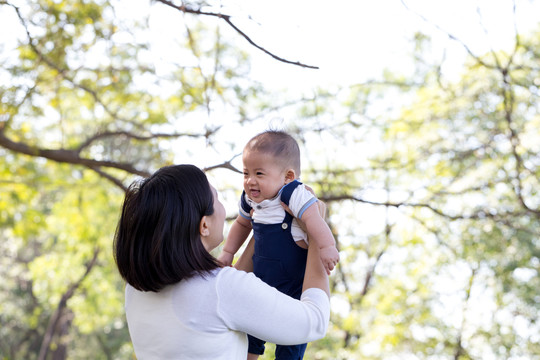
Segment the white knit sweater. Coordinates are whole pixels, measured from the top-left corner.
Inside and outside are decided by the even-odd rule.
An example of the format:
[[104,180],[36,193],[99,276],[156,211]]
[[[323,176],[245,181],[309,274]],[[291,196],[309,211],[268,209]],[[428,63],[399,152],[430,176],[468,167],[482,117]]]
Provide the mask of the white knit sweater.
[[264,283],[252,274],[227,267],[215,271],[203,277],[197,276],[166,288],[158,293],[137,291],[127,284],[125,307],[130,335],[138,360],[163,359],[203,359],[245,360],[247,355],[247,333],[270,342],[285,345],[298,344],[313,341],[324,337],[328,326],[330,311],[329,299],[324,291],[314,288],[306,290],[299,301],[283,294]]

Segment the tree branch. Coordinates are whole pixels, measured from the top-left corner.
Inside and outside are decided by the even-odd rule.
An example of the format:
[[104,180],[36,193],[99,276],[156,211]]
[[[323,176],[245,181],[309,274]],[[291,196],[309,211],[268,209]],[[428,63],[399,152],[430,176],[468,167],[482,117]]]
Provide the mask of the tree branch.
[[231,16],[219,13],[207,12],[203,11],[199,9],[194,9],[188,6],[184,5],[174,5],[171,1],[165,0],[156,0],[156,1],[185,13],[189,13],[197,15],[216,17],[222,19],[231,27],[253,46],[275,59],[282,62],[306,68],[319,69],[319,67],[310,65],[302,64],[304,63],[290,61],[276,55],[257,44],[246,34],[235,25],[233,23],[231,20]]
[[89,168],[93,170],[94,171],[100,176],[110,181],[116,185],[124,191],[125,192],[129,188],[125,186],[122,181],[115,177],[101,170],[100,168],[91,167]]
[[43,339],[38,357],[38,360],[45,360],[49,351],[52,340],[55,334],[54,330],[57,326],[67,305],[67,301],[72,297],[83,281],[88,275],[96,263],[99,252],[99,248],[96,248],[92,259],[87,263],[85,272],[77,281],[69,286],[67,290],[62,296],[55,311],[51,317],[45,334]]
[[471,291],[473,286],[476,274],[477,268],[471,268],[471,274],[469,278],[467,289],[465,291],[466,296],[465,296],[463,308],[463,313],[461,317],[461,323],[459,328],[459,332],[457,336],[456,343],[454,351],[454,359],[458,360],[464,357],[467,353],[463,346],[462,337],[466,322],[467,317],[466,313],[469,307],[469,303],[471,295]]
[[5,136],[5,131],[0,131],[0,146],[15,152],[37,157],[41,157],[61,163],[66,163],[80,165],[93,169],[101,167],[113,168],[125,171],[129,173],[145,177],[150,175],[147,171],[139,170],[135,168],[132,164],[126,163],[122,163],[111,161],[103,161],[85,158],[80,157],[77,150],[57,149],[44,149],[30,146],[21,142],[15,142]]
[[238,169],[231,164],[232,160],[238,156],[240,155],[235,155],[233,158],[220,164],[215,165],[207,167],[202,170],[205,172],[210,171],[218,168],[222,168],[230,170],[237,173],[244,173]]
[[95,141],[106,138],[121,136],[132,139],[142,141],[161,138],[171,138],[184,136],[185,137],[191,137],[195,138],[200,137],[207,137],[209,136],[208,132],[205,134],[174,133],[154,133],[147,135],[139,135],[126,131],[115,131],[113,132],[100,132],[92,136],[87,139],[78,147],[76,151],[80,152],[90,145]]
[[[508,215],[518,216],[522,213],[504,213],[500,212],[495,214],[486,209],[478,210],[467,215],[466,214],[456,215],[449,214],[427,203],[399,202],[393,202],[389,201],[385,202],[370,201],[350,195],[328,195],[319,197],[319,199],[328,202],[350,200],[362,203],[378,206],[392,207],[396,208],[405,207],[427,208],[439,216],[452,220],[476,220],[490,218],[496,220],[500,218],[503,219]],[[527,209],[529,211],[534,212],[533,210]]]
[[476,55],[474,54],[470,48],[465,42],[458,38],[454,35],[445,30],[438,25],[432,22],[421,14],[413,10],[406,4],[405,0],[401,0],[402,5],[409,11],[410,11],[417,16],[427,23],[433,26],[438,30],[442,32],[452,40],[453,40],[460,44],[465,49],[468,54],[472,57],[480,64],[488,68],[495,68],[487,64],[481,59]]

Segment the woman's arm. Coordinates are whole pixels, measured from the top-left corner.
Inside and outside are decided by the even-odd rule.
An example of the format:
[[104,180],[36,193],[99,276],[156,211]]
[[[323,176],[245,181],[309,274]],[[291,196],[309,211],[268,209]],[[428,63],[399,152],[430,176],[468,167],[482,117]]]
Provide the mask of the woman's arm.
[[328,274],[332,271],[339,260],[339,253],[335,244],[335,240],[331,231],[324,219],[320,214],[318,209],[314,206],[310,206],[302,215],[301,219],[297,220],[304,222],[308,238],[310,243],[315,243],[320,250],[320,258]]
[[[230,329],[241,331],[271,342],[285,345],[302,343],[316,340],[325,337],[330,317],[329,288],[328,276],[320,259],[320,250],[318,246],[309,246],[301,299],[297,300],[282,293],[266,284],[253,275],[227,268],[222,270],[218,276],[217,286],[218,298],[218,312]],[[250,260],[253,252],[253,237],[242,256]],[[319,201],[317,204],[319,212],[324,215],[326,209],[325,204]]]
[[[320,244],[313,244],[315,245],[308,248],[308,255],[303,286],[303,291],[313,287],[319,288],[326,292],[329,297],[330,295],[328,278],[329,272],[320,261],[321,254],[320,253],[321,249]],[[317,206],[309,206],[316,210],[318,216],[322,219],[325,217],[327,208],[325,203],[319,200],[314,204]],[[297,219],[299,225],[307,234],[307,227],[303,219]],[[294,215],[288,206],[282,202],[282,205],[287,212],[294,216]],[[306,189],[313,194],[314,194],[313,190],[307,185]],[[321,264],[324,271],[324,274],[320,273],[321,266]]]
[[224,268],[219,273],[216,285],[218,297],[218,313],[228,328],[234,330],[241,331],[270,342],[285,345],[297,344],[317,340],[324,337],[328,327],[330,312],[328,279],[316,252],[308,255],[308,264],[306,268],[306,283],[309,288],[303,291],[301,300],[297,300],[282,293],[263,282],[251,273],[246,273],[230,268]]
[[305,274],[302,291],[305,291],[311,288],[317,288],[323,290],[330,298],[329,282],[328,275],[323,264],[320,259],[320,250],[318,246],[309,246],[308,251]]

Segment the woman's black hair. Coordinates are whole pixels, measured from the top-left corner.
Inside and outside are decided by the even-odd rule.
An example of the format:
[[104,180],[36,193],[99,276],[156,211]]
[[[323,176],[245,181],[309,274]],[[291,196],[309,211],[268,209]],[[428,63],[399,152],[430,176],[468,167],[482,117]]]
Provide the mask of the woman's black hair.
[[122,277],[133,287],[142,291],[159,291],[168,285],[174,284],[196,274],[203,274],[221,266],[218,262],[204,247],[200,237],[199,227],[202,217],[212,215],[214,210],[213,203],[213,194],[206,176],[200,169],[192,165],[176,165],[161,168],[148,178],[132,183],[126,193],[119,222],[116,231],[113,248],[117,266]]

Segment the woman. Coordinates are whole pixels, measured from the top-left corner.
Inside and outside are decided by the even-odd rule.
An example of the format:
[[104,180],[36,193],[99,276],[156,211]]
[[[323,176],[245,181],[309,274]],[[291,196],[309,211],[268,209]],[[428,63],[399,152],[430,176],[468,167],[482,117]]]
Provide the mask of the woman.
[[329,321],[329,295],[328,278],[320,260],[317,247],[309,248],[302,296],[300,300],[293,299],[262,282],[252,274],[229,267],[222,267],[209,252],[222,242],[225,210],[203,172],[192,164],[163,167],[147,179],[132,184],[126,194],[114,243],[115,257],[120,274],[127,281],[125,307],[130,336],[138,359],[208,359],[245,360],[247,356],[247,333],[270,342],[285,345],[313,341],[324,337]]

